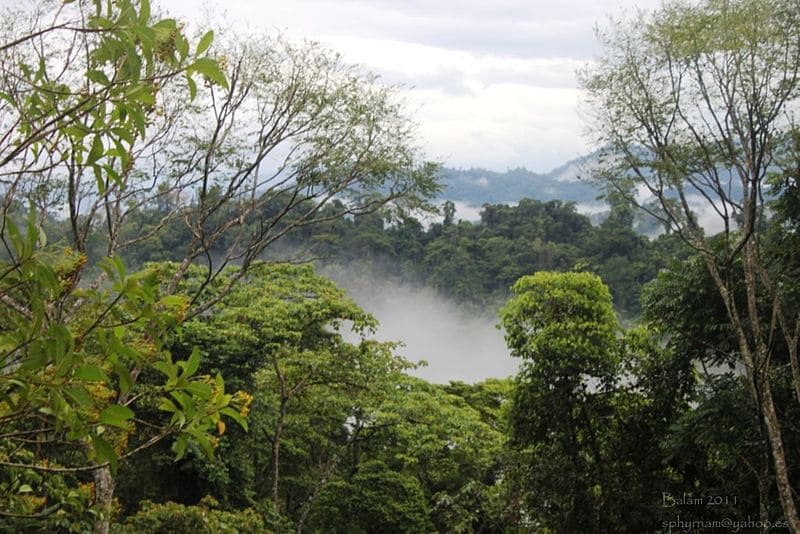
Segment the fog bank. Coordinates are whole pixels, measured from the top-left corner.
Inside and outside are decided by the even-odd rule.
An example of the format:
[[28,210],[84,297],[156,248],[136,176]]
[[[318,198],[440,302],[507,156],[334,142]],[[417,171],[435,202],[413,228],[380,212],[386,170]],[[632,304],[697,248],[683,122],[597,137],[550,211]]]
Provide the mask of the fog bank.
[[475,382],[492,377],[505,377],[515,374],[518,367],[518,360],[511,357],[504,341],[502,331],[495,327],[498,321],[495,317],[465,312],[454,303],[439,296],[433,289],[381,280],[338,270],[321,269],[323,273],[336,281],[362,308],[376,317],[381,324],[374,338],[383,341],[399,341],[406,345],[397,351],[411,361],[425,360],[429,364],[410,373],[432,382],[446,383],[452,380]]

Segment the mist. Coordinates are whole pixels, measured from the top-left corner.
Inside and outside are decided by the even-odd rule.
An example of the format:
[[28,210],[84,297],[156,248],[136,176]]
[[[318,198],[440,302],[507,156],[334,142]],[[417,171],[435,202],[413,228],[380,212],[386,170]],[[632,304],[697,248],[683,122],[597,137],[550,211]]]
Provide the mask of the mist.
[[428,364],[409,373],[435,383],[445,383],[456,380],[472,383],[492,377],[503,378],[515,374],[520,362],[510,356],[501,331],[496,326],[497,318],[484,313],[466,311],[453,302],[440,296],[431,288],[388,280],[371,275],[329,267],[321,269],[321,273],[331,278],[344,288],[357,304],[376,318],[381,323],[373,338],[383,341],[398,341],[404,344],[397,352],[412,362],[423,360]]

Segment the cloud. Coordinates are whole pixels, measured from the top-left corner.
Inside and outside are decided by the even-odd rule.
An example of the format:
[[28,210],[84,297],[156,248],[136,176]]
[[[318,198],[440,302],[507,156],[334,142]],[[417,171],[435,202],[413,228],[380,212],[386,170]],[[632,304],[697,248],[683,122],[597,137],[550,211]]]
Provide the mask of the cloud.
[[474,53],[403,42],[344,37],[332,40],[332,46],[343,53],[345,57],[379,73],[385,82],[409,87],[407,98],[419,124],[428,154],[452,166],[465,167],[486,167],[497,171],[520,166],[545,171],[587,152],[587,146],[578,134],[582,126],[575,111],[580,97],[574,72],[583,63],[571,58],[539,58],[525,59],[478,55]]
[[[421,136],[430,156],[454,167],[485,167],[498,171],[523,166],[542,173],[590,150],[581,135],[583,125],[577,111],[579,96],[575,71],[593,58],[598,49],[593,30],[595,23],[636,4],[648,9],[660,4],[660,0],[564,0],[558,3],[530,2],[519,0],[468,0],[434,2],[419,0],[398,2],[391,0],[296,0],[289,2],[270,0],[228,0],[224,5],[232,26],[240,33],[280,29],[292,37],[317,40],[342,53],[345,61],[358,63],[379,74],[386,83],[410,87],[408,99],[420,125]],[[197,4],[185,0],[173,0],[169,8],[179,15],[196,19]]]
[[447,95],[437,90],[413,90],[408,96],[410,102],[416,104],[420,130],[427,143],[427,151],[431,156],[444,160],[448,165],[462,167],[484,167],[497,170],[519,167],[547,171],[587,151],[587,145],[574,133],[581,128],[579,119],[572,113],[580,94],[577,89],[556,89],[517,84],[498,84],[484,85],[476,81],[472,86],[473,93],[459,96]]
[[327,36],[324,41],[344,55],[350,61],[362,64],[383,75],[391,81],[419,88],[444,88],[449,84],[441,82],[466,79],[480,82],[486,85],[494,83],[514,83],[541,87],[574,88],[577,82],[574,72],[585,64],[584,60],[562,56],[517,58],[504,56],[497,53],[492,54],[438,47],[419,43],[381,38],[368,38],[352,36]]
[[[371,39],[385,39],[417,43],[438,48],[470,51],[494,56],[537,57],[565,56],[588,59],[594,54],[596,47],[593,31],[594,24],[611,13],[618,13],[626,6],[637,4],[647,7],[659,6],[660,0],[642,0],[623,2],[619,0],[563,0],[557,3],[527,2],[520,0],[502,0],[491,2],[480,0],[441,1],[437,2],[410,0],[399,2],[391,0],[296,0],[289,2],[242,0],[230,0],[224,4],[231,16],[254,25],[258,23],[309,35],[354,36]],[[197,6],[185,0],[175,3],[190,11]]]
[[480,215],[483,208],[480,206],[474,206],[465,202],[459,201],[453,201],[455,208],[455,216],[456,220],[462,220],[472,222],[480,221]]
[[358,305],[376,317],[381,324],[374,338],[383,341],[401,341],[406,345],[397,352],[412,361],[426,360],[427,365],[411,373],[433,382],[444,383],[453,380],[476,382],[491,377],[505,377],[515,374],[519,366],[519,360],[511,357],[505,344],[503,333],[495,327],[497,319],[493,317],[466,313],[454,303],[438,296],[432,289],[398,284],[376,279],[367,280],[363,273],[356,277],[339,272],[333,276],[348,292]]

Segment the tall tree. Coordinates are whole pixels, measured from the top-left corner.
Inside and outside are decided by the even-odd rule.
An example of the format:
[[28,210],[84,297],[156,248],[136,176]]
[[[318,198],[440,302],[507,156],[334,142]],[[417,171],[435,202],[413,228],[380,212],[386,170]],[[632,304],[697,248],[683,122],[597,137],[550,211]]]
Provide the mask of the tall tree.
[[521,278],[513,287],[513,296],[500,313],[511,354],[523,359],[511,411],[511,444],[521,459],[523,474],[519,483],[531,513],[548,529],[601,531],[612,523],[608,520],[611,509],[604,466],[605,452],[601,444],[606,441],[609,428],[601,416],[610,409],[610,392],[619,366],[616,337],[619,326],[612,310],[610,293],[597,276],[586,273],[539,273]]
[[[694,248],[702,258],[725,307],[752,396],[765,423],[782,509],[794,532],[800,532],[800,521],[787,470],[786,453],[772,385],[774,336],[781,336],[788,349],[795,392],[800,400],[800,365],[797,360],[800,317],[795,303],[789,301],[764,254],[765,185],[771,174],[795,176],[797,156],[793,112],[800,94],[800,45],[796,31],[800,18],[796,2],[789,0],[706,0],[696,4],[673,2],[649,16],[641,15],[630,21],[615,23],[599,36],[606,50],[598,63],[582,76],[595,115],[593,129],[605,152],[605,168],[600,174],[608,185],[659,219]],[[720,246],[711,246],[698,215],[704,209],[721,228]],[[645,191],[656,208],[639,201],[635,191]],[[741,283],[744,290],[744,301],[736,300],[736,288]],[[742,280],[736,278],[734,264],[741,263]],[[764,313],[759,302],[769,302],[769,310]]]
[[[395,387],[402,371],[413,366],[393,353],[394,343],[381,343],[365,338],[376,326],[375,320],[354,304],[333,282],[315,274],[310,265],[261,265],[251,270],[244,282],[225,295],[211,313],[186,322],[175,345],[175,353],[190,353],[195,346],[206,356],[202,370],[211,374],[219,372],[253,393],[254,400],[250,413],[252,433],[246,437],[231,431],[223,440],[228,456],[216,470],[227,472],[225,484],[206,483],[221,497],[236,504],[268,503],[276,530],[291,521],[301,531],[318,495],[335,475],[343,458],[370,424],[370,414]],[[184,284],[192,286],[204,283],[204,271],[195,265]],[[223,277],[210,291],[223,291],[228,282]],[[357,340],[351,344],[345,338],[350,331]],[[204,461],[196,461],[201,480]],[[231,267],[223,275],[236,276],[236,270]]]
[[539,273],[521,278],[513,287],[513,296],[500,313],[511,355],[523,358],[510,411],[511,464],[508,475],[525,504],[525,512],[537,526],[558,531],[612,532],[625,530],[642,531],[654,529],[661,512],[659,499],[670,477],[660,447],[671,423],[686,409],[687,394],[692,390],[692,368],[689,358],[675,358],[671,352],[659,347],[659,338],[646,329],[633,329],[623,333],[612,310],[609,290],[593,273]]

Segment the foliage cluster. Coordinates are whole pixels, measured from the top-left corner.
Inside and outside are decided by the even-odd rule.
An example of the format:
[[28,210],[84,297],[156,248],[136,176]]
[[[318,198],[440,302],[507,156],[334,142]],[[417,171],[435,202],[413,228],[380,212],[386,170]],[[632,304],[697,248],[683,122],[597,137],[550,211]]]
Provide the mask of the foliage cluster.
[[142,502],[140,511],[136,514],[127,518],[125,522],[114,526],[111,531],[115,534],[153,534],[173,532],[191,532],[199,534],[236,534],[241,533],[266,534],[270,532],[264,525],[262,516],[251,510],[247,510],[232,512],[214,509],[213,504],[213,499],[205,499],[197,506],[186,506],[174,503],[157,504],[146,501]]

